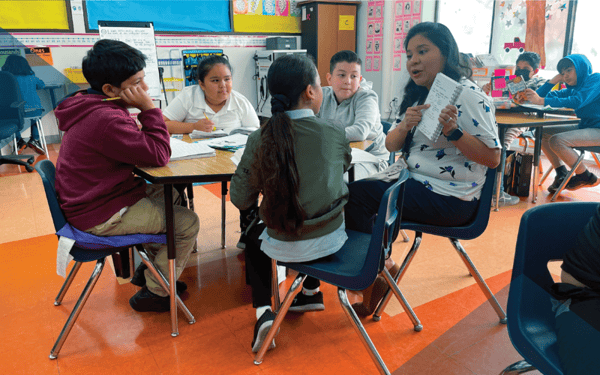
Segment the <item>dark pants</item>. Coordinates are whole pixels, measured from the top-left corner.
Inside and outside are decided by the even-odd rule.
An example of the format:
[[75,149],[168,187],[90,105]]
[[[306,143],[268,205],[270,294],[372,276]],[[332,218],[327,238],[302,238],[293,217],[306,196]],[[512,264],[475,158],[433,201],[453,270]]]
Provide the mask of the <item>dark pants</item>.
[[[401,209],[401,220],[406,220],[440,226],[457,226],[466,224],[471,220],[477,209],[479,201],[464,201],[454,197],[444,196],[435,193],[426,188],[423,184],[413,179],[408,179],[404,185],[404,196],[399,196],[398,205]],[[386,190],[396,182],[370,181],[360,180],[349,184],[350,197],[345,209],[345,216],[346,228],[366,233],[371,233],[381,200]]]
[[[252,288],[252,293],[253,307],[257,308],[262,306],[271,305],[272,289],[271,285],[272,281],[272,267],[271,258],[260,249],[262,241],[258,239],[266,227],[263,223],[254,226],[249,230],[246,243],[245,254],[246,271],[248,276],[248,280]],[[303,287],[309,289],[314,289],[320,286],[320,280],[308,276],[303,283]]]

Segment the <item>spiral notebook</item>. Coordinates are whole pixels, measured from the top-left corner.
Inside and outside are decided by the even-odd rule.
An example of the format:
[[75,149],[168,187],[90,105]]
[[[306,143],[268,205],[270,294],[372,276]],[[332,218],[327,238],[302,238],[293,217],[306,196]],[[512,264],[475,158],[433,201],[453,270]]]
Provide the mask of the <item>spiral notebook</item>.
[[448,104],[455,105],[464,88],[461,84],[457,82],[440,72],[437,74],[435,79],[424,104],[430,104],[431,106],[422,112],[422,118],[417,127],[417,129],[435,143],[441,134],[442,126],[439,122],[439,116],[441,112]]

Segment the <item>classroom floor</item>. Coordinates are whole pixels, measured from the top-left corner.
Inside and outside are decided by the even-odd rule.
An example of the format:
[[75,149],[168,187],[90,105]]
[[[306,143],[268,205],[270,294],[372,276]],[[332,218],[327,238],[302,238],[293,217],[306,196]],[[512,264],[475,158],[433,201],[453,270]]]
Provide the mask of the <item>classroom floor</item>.
[[[198,322],[189,326],[179,314],[179,337],[170,337],[170,315],[163,313],[137,313],[130,308],[128,300],[139,288],[114,277],[112,269],[107,266],[56,360],[47,359],[53,344],[91,272],[91,263],[83,266],[61,305],[55,307],[52,302],[64,280],[55,273],[55,254],[57,241],[40,179],[35,172],[27,173],[14,166],[1,165],[0,170],[0,249],[3,260],[0,264],[3,286],[0,296],[3,339],[0,344],[0,367],[5,374],[106,374],[111,373],[144,374],[375,374],[377,370],[339,305],[334,286],[323,285],[326,311],[287,315],[276,339],[277,348],[268,352],[261,366],[254,365],[250,346],[255,319],[249,288],[245,283],[242,252],[235,247],[239,236],[238,212],[229,201],[227,208],[227,250],[220,249],[220,187],[216,185],[195,187],[195,207],[201,221],[198,253],[193,255],[181,278],[190,287],[182,297]],[[505,367],[521,358],[510,343],[507,332],[447,240],[424,235],[422,245],[401,284],[401,289],[424,325],[423,332],[414,332],[409,320],[397,302],[390,303],[380,323],[364,318],[363,323],[383,359],[393,374],[499,374]],[[520,204],[493,212],[486,232],[476,240],[462,242],[465,248],[505,309],[520,215],[534,205],[522,197]],[[563,193],[560,201],[600,201],[599,187]],[[411,245],[399,241],[394,246],[393,258],[399,263]],[[538,204],[548,204],[547,181],[539,195]],[[50,145],[50,160],[56,161],[59,145]],[[350,299],[353,303],[359,297],[351,293]]]

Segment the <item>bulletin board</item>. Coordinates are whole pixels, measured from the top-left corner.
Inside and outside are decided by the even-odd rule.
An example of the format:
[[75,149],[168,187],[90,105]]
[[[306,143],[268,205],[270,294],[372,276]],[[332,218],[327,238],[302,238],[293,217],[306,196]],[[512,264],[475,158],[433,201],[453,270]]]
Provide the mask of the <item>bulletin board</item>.
[[153,22],[155,31],[172,32],[232,32],[230,17],[230,0],[207,0],[185,1],[161,0],[130,0],[124,1],[88,0],[84,3],[87,32],[98,31],[98,20]]
[[6,31],[73,31],[70,12],[70,1],[50,1],[28,0],[26,1],[2,1],[0,16],[0,28]]
[[302,0],[232,0],[233,14],[233,24],[235,32],[254,33],[300,33],[300,21],[301,11],[297,4]]

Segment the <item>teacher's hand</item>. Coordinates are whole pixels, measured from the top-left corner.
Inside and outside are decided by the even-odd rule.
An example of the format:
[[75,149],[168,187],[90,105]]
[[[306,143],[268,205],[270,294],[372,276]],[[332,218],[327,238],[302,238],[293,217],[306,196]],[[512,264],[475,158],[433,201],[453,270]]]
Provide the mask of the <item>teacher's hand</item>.
[[442,131],[444,135],[447,135],[454,130],[458,128],[457,120],[458,116],[458,110],[456,106],[452,105],[447,105],[441,112],[438,120],[443,127]]
[[422,119],[422,110],[429,108],[431,104],[425,104],[423,105],[418,105],[413,107],[409,107],[406,111],[404,118],[399,125],[407,131],[411,131]]
[[206,119],[202,119],[193,124],[193,129],[205,132],[212,132],[215,124],[212,120]]

